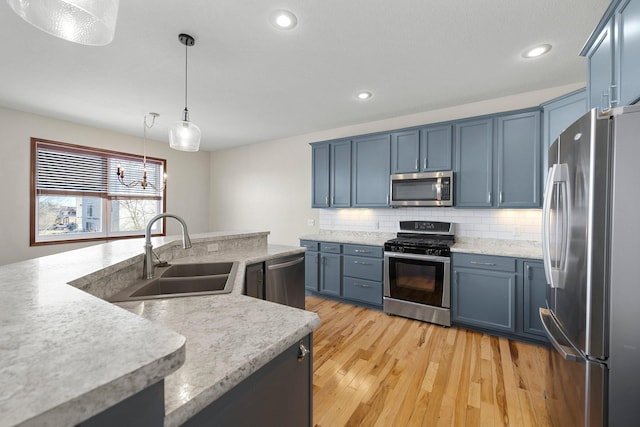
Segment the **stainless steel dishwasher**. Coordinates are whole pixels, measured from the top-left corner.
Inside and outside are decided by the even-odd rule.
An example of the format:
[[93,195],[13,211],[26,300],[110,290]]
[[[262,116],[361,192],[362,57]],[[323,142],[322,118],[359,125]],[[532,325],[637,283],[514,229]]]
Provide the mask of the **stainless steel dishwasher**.
[[305,299],[304,276],[305,270],[304,257],[304,253],[282,257],[267,261],[266,262],[247,266],[246,281],[246,294],[258,298],[302,309],[305,309]]

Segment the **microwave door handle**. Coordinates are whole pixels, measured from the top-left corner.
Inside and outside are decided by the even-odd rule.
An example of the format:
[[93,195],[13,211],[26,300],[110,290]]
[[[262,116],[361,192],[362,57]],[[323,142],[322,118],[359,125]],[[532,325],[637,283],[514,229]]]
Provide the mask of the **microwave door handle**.
[[440,178],[438,178],[436,184],[436,199],[437,201],[441,201],[442,199],[442,179]]

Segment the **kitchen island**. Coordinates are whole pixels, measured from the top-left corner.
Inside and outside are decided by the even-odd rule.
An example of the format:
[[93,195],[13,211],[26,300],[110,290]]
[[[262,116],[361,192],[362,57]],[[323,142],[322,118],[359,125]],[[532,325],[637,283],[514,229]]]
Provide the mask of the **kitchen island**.
[[[232,256],[241,263],[232,294],[168,299],[120,304],[140,317],[96,297],[106,297],[127,284],[133,274],[142,272],[142,239],[117,241],[0,267],[0,361],[0,426],[50,425],[54,426],[73,425],[88,419],[168,377],[165,381],[165,425],[178,425],[270,361],[281,350],[310,334],[320,324],[316,314],[241,296],[245,262],[256,262],[289,253],[301,252],[299,248],[266,246],[267,232],[259,233],[210,233],[192,236],[193,248],[188,250],[179,249],[180,238],[162,237],[151,239],[159,254],[169,260],[194,257],[192,261]],[[243,251],[245,241],[251,244]]]

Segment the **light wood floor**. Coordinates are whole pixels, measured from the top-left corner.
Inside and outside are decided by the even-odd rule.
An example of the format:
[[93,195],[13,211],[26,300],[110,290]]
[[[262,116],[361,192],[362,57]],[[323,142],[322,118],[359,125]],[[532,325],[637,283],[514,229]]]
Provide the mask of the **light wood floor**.
[[313,386],[313,420],[316,427],[363,426],[483,426],[548,426],[542,391],[543,365],[546,355],[546,348],[455,328],[445,328],[427,323],[386,315],[381,312],[314,297],[306,297],[306,309],[319,314],[322,324],[314,333]]

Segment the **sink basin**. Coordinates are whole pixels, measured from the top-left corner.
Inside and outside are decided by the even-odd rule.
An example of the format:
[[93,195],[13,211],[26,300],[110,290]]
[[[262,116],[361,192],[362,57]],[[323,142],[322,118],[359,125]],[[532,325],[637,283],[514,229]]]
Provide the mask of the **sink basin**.
[[218,263],[207,263],[177,264],[162,268],[156,268],[155,279],[140,279],[124,290],[112,296],[108,301],[115,302],[167,298],[231,293],[238,266],[238,262],[220,262]]

